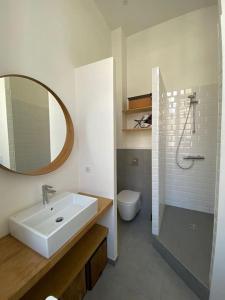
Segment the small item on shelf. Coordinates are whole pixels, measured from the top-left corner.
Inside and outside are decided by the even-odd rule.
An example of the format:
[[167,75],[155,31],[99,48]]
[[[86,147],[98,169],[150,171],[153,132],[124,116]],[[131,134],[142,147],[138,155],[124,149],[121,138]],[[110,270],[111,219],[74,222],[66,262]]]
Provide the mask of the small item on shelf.
[[148,107],[152,105],[152,94],[150,93],[151,94],[142,95],[128,98],[128,109],[134,109]]
[[147,128],[151,126],[152,124],[152,114],[146,114],[148,115],[144,115],[141,119],[137,119],[133,120],[136,122],[136,126],[135,124],[134,128]]
[[152,125],[152,113],[150,113],[150,115],[149,113],[144,121],[145,124]]

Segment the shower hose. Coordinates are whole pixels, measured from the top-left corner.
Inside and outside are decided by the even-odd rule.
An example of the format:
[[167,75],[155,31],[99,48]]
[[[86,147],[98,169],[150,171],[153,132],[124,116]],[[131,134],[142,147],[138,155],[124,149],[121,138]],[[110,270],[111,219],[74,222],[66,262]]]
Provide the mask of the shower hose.
[[183,166],[179,160],[179,155],[181,143],[183,139],[185,131],[187,124],[191,109],[192,104],[190,103],[192,102],[190,102],[187,115],[186,118],[182,132],[182,133],[179,140],[176,151],[176,163],[179,168],[185,170],[190,169],[192,168],[194,164],[194,160],[192,160],[191,164],[188,166]]

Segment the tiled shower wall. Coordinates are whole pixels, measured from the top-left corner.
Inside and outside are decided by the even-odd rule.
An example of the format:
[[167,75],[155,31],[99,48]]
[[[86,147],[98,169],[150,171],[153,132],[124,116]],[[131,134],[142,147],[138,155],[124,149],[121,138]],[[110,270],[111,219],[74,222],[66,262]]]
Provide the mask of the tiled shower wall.
[[[218,98],[217,93],[218,89],[217,85],[209,85],[207,86],[196,87],[185,89],[174,90],[167,92],[167,98],[162,107],[163,118],[166,122],[161,133],[165,139],[166,164],[165,173],[165,203],[171,205],[204,212],[214,213],[215,186],[216,168],[217,146],[218,104]],[[186,155],[203,155],[206,159],[197,161],[191,169],[187,170],[183,170],[178,167],[175,162],[176,150],[188,110],[189,101],[186,96],[194,92],[198,93],[196,99],[200,102],[196,106],[196,134],[192,133],[193,120],[192,111],[189,117],[183,140],[181,144],[179,158],[182,162],[182,157]],[[183,161],[183,165],[186,166],[191,162]]]
[[161,223],[163,216],[166,196],[165,192],[166,168],[166,138],[164,130],[166,122],[166,120],[164,117],[164,110],[166,98],[166,92],[164,84],[158,67],[152,69],[152,94],[153,98],[152,113],[152,204],[152,232],[154,235],[158,235],[160,230]]

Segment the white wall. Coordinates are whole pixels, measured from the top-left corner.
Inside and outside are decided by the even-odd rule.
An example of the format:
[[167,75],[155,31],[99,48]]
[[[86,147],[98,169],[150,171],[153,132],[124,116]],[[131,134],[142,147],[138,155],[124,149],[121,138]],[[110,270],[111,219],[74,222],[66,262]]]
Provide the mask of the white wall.
[[95,195],[99,195],[114,200],[113,206],[101,222],[108,225],[109,229],[108,244],[108,257],[115,261],[117,257],[117,214],[116,191],[116,171],[115,166],[116,156],[115,151],[116,147],[115,130],[114,87],[114,82],[113,59],[109,58],[104,60],[78,68],[75,70],[76,102],[76,109],[77,129],[76,133],[78,138],[79,160],[78,170],[79,174],[79,181],[78,185],[80,191]]
[[152,148],[152,233],[159,236],[161,224],[163,218],[165,203],[165,176],[166,170],[165,157],[166,153],[165,148],[165,137],[163,131],[165,124],[165,116],[163,112],[164,105],[166,94],[164,83],[158,66],[152,69],[152,104],[153,108],[152,113],[153,113],[152,122],[152,139],[153,143]]
[[147,29],[131,36],[127,40],[127,60],[128,96],[136,96],[134,95],[149,93],[149,77],[151,77],[151,69],[156,66],[159,66],[163,75],[166,88],[169,89],[210,84],[217,82],[217,21],[218,15],[217,10],[217,6],[211,6],[181,16]]
[[[93,0],[23,0],[19,1],[9,0],[3,0],[0,4],[0,38],[1,42],[0,61],[1,74],[13,73],[24,74],[35,78],[43,82],[53,90],[63,100],[71,115],[76,129],[77,121],[75,117],[74,67],[110,56],[111,50],[111,33],[95,5]],[[57,191],[78,191],[78,183],[77,140],[75,132],[75,145],[69,158],[61,168],[50,174],[34,177],[18,175],[0,170],[0,201],[1,205],[0,216],[0,236],[5,235],[8,231],[7,219],[9,215],[41,199],[41,184],[47,183],[53,185]]]
[[225,298],[224,277],[225,279],[225,265],[224,261],[225,249],[225,200],[224,202],[225,188],[224,182],[225,174],[225,104],[225,81],[224,77],[225,63],[225,6],[225,0],[221,0],[221,13],[222,11],[221,20],[222,49],[222,66],[223,70],[222,89],[222,113],[221,117],[222,121],[221,125],[221,146],[220,151],[221,155],[220,160],[219,183],[218,202],[218,208],[217,217],[215,245],[214,257],[212,269],[212,274],[211,287],[210,300],[224,300]]
[[[217,6],[213,6],[200,9],[173,19],[132,35],[127,38],[127,91],[128,97],[149,93],[152,89],[149,85],[149,80],[151,80],[151,71],[153,67],[159,66],[163,76],[166,89],[170,90],[180,88],[205,85],[217,83]],[[138,132],[129,136],[127,143],[128,147],[143,148],[151,148],[151,139],[147,132],[141,133]]]
[[127,60],[126,53],[126,38],[122,29],[123,28],[118,28],[114,30],[113,29],[111,39],[112,37],[112,55],[114,59],[115,67],[115,82],[116,90],[115,88],[116,106],[116,116],[117,120],[116,124],[117,134],[117,148],[124,148],[126,144],[126,134],[121,130],[125,127],[125,122],[124,117],[122,111],[126,107],[127,91],[127,75],[126,64]]
[[[117,149],[143,149],[150,148],[151,142],[151,132],[126,132],[122,131],[123,128],[132,127],[135,119],[142,117],[143,115],[142,113],[129,115],[125,116],[122,112],[123,110],[127,109],[127,50],[127,40],[125,36],[122,28],[118,28],[112,31],[112,56],[114,57],[115,65],[116,94],[117,112]],[[151,89],[151,85],[149,83],[149,89]],[[130,122],[131,124],[127,126]]]

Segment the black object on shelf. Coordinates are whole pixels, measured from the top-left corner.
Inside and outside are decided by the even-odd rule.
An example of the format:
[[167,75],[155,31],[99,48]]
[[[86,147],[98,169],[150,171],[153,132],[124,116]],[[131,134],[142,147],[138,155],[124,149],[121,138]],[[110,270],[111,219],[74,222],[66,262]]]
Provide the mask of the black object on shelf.
[[[136,119],[134,120],[137,124],[133,127],[136,128],[147,128],[151,126],[152,124],[152,114],[149,114],[146,118],[146,115],[144,116],[140,119]],[[147,123],[147,127],[146,125]]]

